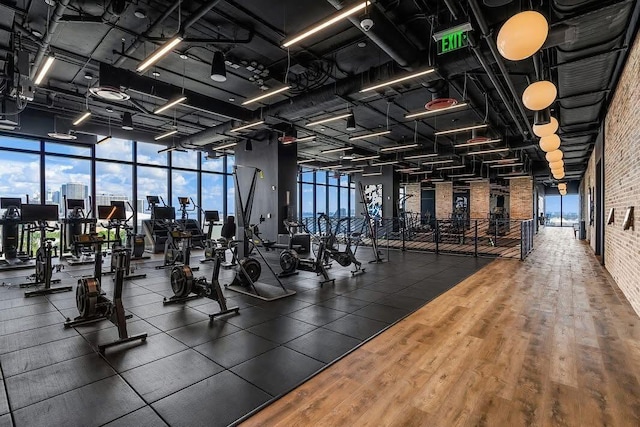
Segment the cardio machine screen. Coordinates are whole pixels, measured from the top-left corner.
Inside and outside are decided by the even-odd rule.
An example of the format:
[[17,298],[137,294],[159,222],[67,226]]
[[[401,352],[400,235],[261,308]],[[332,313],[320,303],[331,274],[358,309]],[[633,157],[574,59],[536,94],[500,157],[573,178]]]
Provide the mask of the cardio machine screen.
[[80,209],[84,209],[85,205],[84,204],[84,200],[82,199],[67,199],[67,208],[70,209],[76,209],[76,208]]
[[148,204],[152,205],[155,204],[159,204],[160,202],[159,196],[153,196],[147,195],[149,196],[146,196]]
[[8,209],[9,207],[13,207],[20,208],[22,203],[20,198],[6,198],[2,197],[4,198],[0,198],[0,209]]
[[23,204],[21,211],[21,217],[22,221],[26,222],[49,221],[58,221],[58,206],[56,205]]
[[185,206],[190,204],[190,201],[188,197],[178,197],[179,204],[181,205],[185,205]]
[[218,222],[220,221],[219,212],[220,211],[214,210],[212,211],[205,211],[205,221]]
[[126,211],[119,206],[114,206],[98,205],[98,218],[102,220],[126,220]]
[[123,201],[111,201],[110,204],[112,207],[114,206],[119,208],[123,210],[123,211],[127,210],[125,208],[125,202]]
[[172,207],[155,207],[153,213],[153,218],[156,220],[174,220],[175,218],[175,209]]

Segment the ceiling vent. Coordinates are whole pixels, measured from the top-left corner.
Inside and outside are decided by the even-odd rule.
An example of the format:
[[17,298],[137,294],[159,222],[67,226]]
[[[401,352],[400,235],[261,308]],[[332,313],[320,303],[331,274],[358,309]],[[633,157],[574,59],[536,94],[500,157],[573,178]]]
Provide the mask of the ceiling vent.
[[59,132],[55,131],[57,132],[52,132],[48,133],[48,136],[55,139],[64,140],[76,140],[77,136],[73,134],[69,133],[63,133]]
[[[282,130],[282,135],[278,137],[278,141],[284,144],[284,145],[289,144],[291,144],[297,141],[297,131],[294,127],[289,125]],[[276,126],[277,129],[280,126]]]
[[111,101],[125,101],[131,98],[127,93],[120,89],[115,87],[109,86],[98,86],[90,89],[90,93],[94,96],[103,99]]

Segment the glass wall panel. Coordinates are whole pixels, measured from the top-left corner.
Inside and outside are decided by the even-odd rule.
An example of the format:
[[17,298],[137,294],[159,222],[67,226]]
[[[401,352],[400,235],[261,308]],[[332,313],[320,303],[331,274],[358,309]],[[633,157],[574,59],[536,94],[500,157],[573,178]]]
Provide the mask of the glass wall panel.
[[313,222],[314,214],[314,185],[312,184],[302,183],[302,208],[301,217],[305,222],[308,221],[310,226]]
[[344,174],[340,176],[340,185],[343,186],[348,187],[349,185],[349,176],[345,174]]
[[327,187],[328,191],[328,215],[332,217],[339,217],[338,204],[338,187],[329,186]]
[[341,186],[339,195],[340,199],[340,203],[339,216],[342,217],[347,217],[349,212],[349,189]]
[[314,170],[306,168],[302,168],[300,172],[300,176],[299,181],[311,183],[315,182],[314,181]]
[[167,189],[168,177],[168,169],[164,168],[137,166],[137,189],[138,199],[136,202],[136,209],[138,213],[138,230],[141,230],[141,221],[144,219],[150,219],[150,212],[146,200],[146,195],[156,195],[160,196],[167,202],[168,187]]
[[354,216],[356,215],[355,211],[355,207],[360,199],[356,197],[356,192],[354,184],[351,184],[350,193],[350,208],[349,215],[353,217]]
[[9,148],[21,149],[26,150],[40,151],[40,141],[18,138],[14,138],[0,135],[0,147]]
[[236,216],[235,207],[235,192],[234,175],[228,175],[227,180],[227,211],[225,212],[225,216],[232,215]]
[[40,156],[36,154],[19,153],[0,150],[0,182],[0,197],[20,197],[25,204],[28,196],[30,203],[40,203],[41,199],[40,194]]
[[[197,198],[197,172],[173,170],[172,173],[172,195],[171,206],[175,207],[176,213],[176,218],[180,218],[180,205],[178,202],[178,197],[188,197],[193,198],[196,203],[198,203]],[[189,217],[193,217],[193,213],[189,213]],[[187,208],[192,209],[192,205]]]
[[137,163],[142,164],[147,164],[163,166],[167,166],[168,152],[160,153],[156,152],[164,147],[162,145],[140,142],[137,142]]
[[320,171],[320,170],[316,172],[316,183],[319,184],[326,184],[327,182],[327,172],[325,171]]
[[85,214],[89,211],[90,207],[89,198],[92,192],[91,185],[91,161],[87,159],[88,160],[48,155],[45,158],[45,186],[47,194],[47,200],[51,200],[52,204],[58,204],[61,216],[64,210],[64,196],[68,199],[81,199],[85,201]]
[[316,217],[320,213],[327,213],[327,187],[323,185],[316,185],[316,211],[314,217]]
[[202,171],[217,172],[224,173],[224,157],[212,158],[202,156]]
[[575,194],[570,194],[562,197],[562,226],[572,226],[579,223],[580,199],[579,195]]
[[545,224],[552,226],[561,226],[562,212],[562,206],[561,196],[545,196]]
[[172,167],[183,168],[197,170],[198,166],[198,153],[195,151],[188,151],[186,152],[176,151],[171,152],[172,160]]
[[[132,217],[133,213],[129,204],[135,206],[132,200],[133,195],[132,168],[132,164],[124,164],[98,161],[96,164],[96,207],[102,205],[110,205],[112,201],[124,201],[127,218]],[[123,228],[120,232],[120,237],[123,242],[126,237],[126,233]],[[105,221],[98,221],[97,232],[105,231],[99,224],[107,222]],[[112,233],[107,236],[113,238]],[[133,226],[133,221],[128,224]]]
[[[224,176],[219,174],[207,173],[202,173],[202,210],[218,210],[221,221],[224,220],[224,208],[223,204],[224,198]],[[200,221],[205,221],[202,217]]]
[[227,173],[232,174],[233,172],[233,167],[235,164],[235,157],[230,155],[226,156],[227,169]]
[[[113,138],[110,140],[96,145],[96,158],[131,162],[133,158],[133,141],[121,139]],[[98,136],[98,140],[104,138],[104,136]]]
[[90,147],[77,144],[66,144],[50,142],[45,142],[45,152],[70,155],[87,157],[91,157],[91,149]]

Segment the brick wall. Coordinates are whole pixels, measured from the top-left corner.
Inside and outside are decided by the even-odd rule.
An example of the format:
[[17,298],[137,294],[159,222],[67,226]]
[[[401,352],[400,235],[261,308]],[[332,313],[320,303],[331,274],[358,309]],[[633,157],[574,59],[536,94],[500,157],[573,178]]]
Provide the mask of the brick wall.
[[421,212],[421,192],[420,183],[412,183],[410,184],[405,184],[405,193],[408,197],[408,195],[413,195],[406,200],[406,212],[419,213]]
[[453,182],[443,182],[441,183],[435,183],[435,191],[436,219],[443,219],[450,218],[452,212],[453,206]]
[[590,243],[591,247],[595,252],[595,218],[593,218],[593,224],[590,225],[591,221],[590,204],[589,193],[591,188],[591,198],[595,204],[595,191],[595,153],[593,153],[590,159],[581,184],[580,189],[582,206],[581,207],[581,219],[585,221],[586,227],[586,238]]
[[533,214],[533,180],[529,177],[518,178],[510,179],[510,196],[509,200],[510,208],[509,207],[510,218],[514,220],[520,220],[531,219]]
[[484,219],[488,217],[490,210],[490,184],[489,179],[485,181],[476,181],[470,182],[470,218],[477,219]]
[[[604,167],[605,189],[605,216],[611,208],[615,208],[615,224],[605,225],[605,266],[629,301],[636,312],[640,315],[640,150],[638,149],[640,141],[640,85],[638,81],[640,74],[640,42],[637,38],[631,50],[624,70],[617,87],[605,121]],[[623,230],[622,224],[626,208],[635,205],[635,229]]]

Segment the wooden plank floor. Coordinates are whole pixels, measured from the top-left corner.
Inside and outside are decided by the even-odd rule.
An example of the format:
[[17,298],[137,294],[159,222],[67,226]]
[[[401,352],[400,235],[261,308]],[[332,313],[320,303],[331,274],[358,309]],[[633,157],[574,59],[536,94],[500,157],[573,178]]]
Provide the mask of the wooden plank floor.
[[610,277],[598,263],[587,244],[574,238],[572,229],[547,228],[536,237],[536,248],[526,261],[499,259],[246,421],[243,426],[450,426],[454,425],[485,426],[640,426],[640,320]]

